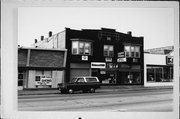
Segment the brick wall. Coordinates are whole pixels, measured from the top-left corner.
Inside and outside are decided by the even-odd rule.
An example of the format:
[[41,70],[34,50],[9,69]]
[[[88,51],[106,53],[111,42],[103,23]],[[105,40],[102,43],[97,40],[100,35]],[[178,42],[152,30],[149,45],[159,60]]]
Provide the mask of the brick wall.
[[27,50],[21,49],[22,50],[18,50],[18,66],[26,66],[27,62]]
[[28,49],[19,49],[18,52],[18,66],[21,67],[26,67],[28,62],[28,60],[29,60],[29,66],[32,67],[51,67],[60,68],[65,66],[63,66],[64,62],[64,51],[52,50],[48,50],[30,49],[30,59],[28,59],[27,59],[28,55]]
[[63,52],[53,51],[46,51],[36,50],[32,50],[31,53],[30,58],[30,62],[29,66],[34,67],[63,67],[64,57]]

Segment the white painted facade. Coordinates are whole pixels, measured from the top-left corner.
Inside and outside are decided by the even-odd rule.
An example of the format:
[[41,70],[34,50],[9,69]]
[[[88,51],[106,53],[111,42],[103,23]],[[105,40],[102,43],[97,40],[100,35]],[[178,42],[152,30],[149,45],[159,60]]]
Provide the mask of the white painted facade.
[[149,86],[173,86],[173,82],[148,82],[147,79],[147,65],[158,65],[163,66],[167,65],[166,62],[166,56],[168,55],[153,54],[144,53],[144,86],[148,87]]

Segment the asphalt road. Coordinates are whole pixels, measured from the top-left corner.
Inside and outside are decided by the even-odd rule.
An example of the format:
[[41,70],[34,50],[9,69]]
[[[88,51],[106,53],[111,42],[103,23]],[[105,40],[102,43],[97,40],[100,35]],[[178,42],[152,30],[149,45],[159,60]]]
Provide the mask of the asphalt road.
[[173,111],[173,91],[172,89],[150,90],[144,90],[126,91],[122,91],[119,89],[111,91],[106,92],[102,90],[97,90],[96,93],[84,93],[78,92],[75,94],[57,94],[35,95],[28,95],[18,96],[18,110],[23,111],[89,111],[91,112],[96,111],[100,111],[121,112],[166,112]]

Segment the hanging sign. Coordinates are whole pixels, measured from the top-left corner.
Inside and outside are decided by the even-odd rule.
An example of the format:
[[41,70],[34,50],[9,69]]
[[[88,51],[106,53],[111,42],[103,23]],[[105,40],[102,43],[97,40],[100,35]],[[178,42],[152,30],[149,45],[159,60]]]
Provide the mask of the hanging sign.
[[118,57],[117,62],[126,62],[127,61],[126,58],[119,58]]
[[108,62],[112,62],[112,58],[105,58],[105,61]]
[[88,56],[82,56],[82,60],[85,61],[87,61],[88,60]]
[[125,52],[119,52],[118,55],[119,58],[125,58]]

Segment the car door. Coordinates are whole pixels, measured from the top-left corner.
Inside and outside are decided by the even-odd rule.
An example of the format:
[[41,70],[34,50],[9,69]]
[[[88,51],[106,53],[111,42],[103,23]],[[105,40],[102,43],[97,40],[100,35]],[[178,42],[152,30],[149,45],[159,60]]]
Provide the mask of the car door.
[[84,78],[78,78],[76,84],[76,90],[83,90],[85,83],[85,82]]

